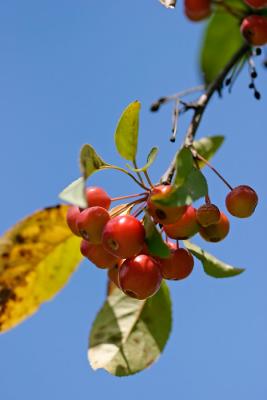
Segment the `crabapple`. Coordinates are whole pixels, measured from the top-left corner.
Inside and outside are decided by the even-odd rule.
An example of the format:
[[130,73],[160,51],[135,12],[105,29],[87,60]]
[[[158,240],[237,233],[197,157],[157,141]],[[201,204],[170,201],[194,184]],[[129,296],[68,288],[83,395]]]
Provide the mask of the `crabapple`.
[[220,217],[219,221],[215,224],[204,227],[200,226],[199,231],[201,237],[207,241],[212,242],[218,242],[222,240],[226,237],[229,232],[230,226],[229,221],[226,215],[222,212],[220,212]]
[[191,253],[186,249],[182,248],[178,248],[175,246],[169,246],[171,253],[169,257],[164,259],[160,259],[159,262],[160,270],[163,278],[170,280],[180,280],[185,278],[189,276],[193,269],[194,263],[194,259]]
[[133,257],[139,253],[144,246],[145,232],[144,228],[140,221],[134,217],[130,215],[123,215],[121,216],[117,216],[109,220],[107,224],[105,225],[102,236],[102,241],[104,248],[112,254],[121,258],[126,258]]
[[211,0],[185,0],[184,3],[184,8],[186,16],[192,21],[199,21],[204,19],[208,17],[211,13]]
[[265,0],[244,0],[245,3],[252,8],[257,9],[266,8],[267,6],[267,1]]
[[267,18],[266,16],[256,15],[253,14],[246,17],[243,20],[240,28],[241,32],[247,41],[249,43],[255,46],[261,46],[267,43]]
[[166,224],[170,224],[175,222],[178,220],[185,210],[184,206],[179,207],[175,206],[168,206],[155,204],[153,200],[153,196],[159,195],[163,197],[171,192],[173,186],[169,185],[159,185],[155,186],[151,192],[147,202],[147,209],[149,213],[153,218],[156,223]]
[[124,293],[131,297],[141,300],[145,299],[155,294],[159,290],[162,279],[158,262],[153,258],[147,255],[139,255],[135,257],[127,259],[124,261],[119,270],[119,284]]
[[113,267],[118,263],[119,259],[111,254],[105,250],[102,244],[93,244],[85,240],[81,240],[80,250],[82,255],[87,258],[99,268],[104,269]]
[[94,244],[100,244],[102,239],[102,234],[104,227],[110,219],[110,216],[107,210],[102,207],[97,206],[91,207],[86,209],[81,212],[77,219],[77,226],[81,236],[85,239],[89,241]]
[[196,218],[199,224],[204,227],[214,224],[218,222],[220,218],[220,212],[219,208],[215,205],[214,204],[206,203],[198,208],[196,211]]
[[164,225],[164,230],[169,237],[175,239],[186,239],[194,235],[198,232],[199,228],[199,226],[196,217],[196,211],[194,207],[190,205],[185,207],[187,208],[186,209],[182,216],[177,220],[174,224]]
[[111,200],[107,193],[101,188],[99,187],[92,186],[87,188],[86,189],[86,197],[88,205],[88,207],[100,206],[106,209],[109,209],[111,202]]
[[81,213],[79,207],[75,206],[70,206],[67,211],[66,220],[68,226],[73,233],[78,236],[82,236],[81,235],[77,226],[77,221],[78,217],[80,214]]
[[226,205],[227,209],[231,215],[241,218],[245,218],[252,215],[256,207],[258,202],[258,198],[257,194],[251,187],[244,185],[240,185],[229,192],[226,198]]

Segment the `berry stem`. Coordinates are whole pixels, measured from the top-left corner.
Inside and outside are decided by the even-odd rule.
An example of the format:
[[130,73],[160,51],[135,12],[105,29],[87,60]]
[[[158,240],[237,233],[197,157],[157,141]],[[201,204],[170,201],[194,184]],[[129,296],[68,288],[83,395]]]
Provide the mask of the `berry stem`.
[[202,155],[197,154],[196,157],[203,162],[218,176],[225,184],[230,190],[233,190],[233,188],[229,183],[208,161],[201,156]]
[[[112,202],[119,201],[121,200],[133,198],[142,196],[146,194],[146,192],[142,192],[142,193],[130,195],[121,196],[112,198],[111,199]],[[148,197],[148,194],[147,195]]]
[[145,207],[146,203],[144,202],[143,201],[137,209],[136,209],[132,215],[136,218],[142,213]]
[[205,202],[208,206],[209,204],[210,206],[211,202],[209,195],[206,195],[205,198]]

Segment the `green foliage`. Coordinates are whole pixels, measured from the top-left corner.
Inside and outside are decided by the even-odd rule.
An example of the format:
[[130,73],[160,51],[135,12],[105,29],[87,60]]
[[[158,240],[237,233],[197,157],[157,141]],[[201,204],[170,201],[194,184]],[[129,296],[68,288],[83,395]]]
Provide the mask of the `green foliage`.
[[114,139],[117,150],[121,156],[125,159],[129,161],[135,161],[136,157],[138,141],[139,119],[139,115],[141,106],[140,102],[136,101],[131,103],[126,107],[121,116],[118,123],[115,133]]
[[174,189],[167,195],[162,196],[162,195],[153,196],[153,201],[157,204],[168,206],[179,206],[188,205],[202,197],[206,196],[208,193],[208,187],[207,182],[204,176],[201,171],[194,166],[194,161],[190,150],[186,148],[182,148],[179,152],[176,159],[176,172],[174,182]]
[[235,268],[230,265],[223,262],[219,260],[215,257],[202,249],[196,245],[188,241],[184,241],[184,243],[187,248],[194,256],[200,260],[203,266],[205,273],[215,278],[225,278],[230,277],[241,274],[245,270],[240,268]]
[[240,21],[233,16],[218,9],[209,22],[205,33],[200,56],[200,64],[203,75],[204,81],[208,84],[213,81],[234,54],[241,46],[243,42],[243,39],[240,33]]
[[182,186],[182,185],[186,180],[189,175],[192,171],[194,167],[194,162],[193,158],[192,153],[189,148],[183,147],[179,152],[176,158],[176,175],[174,180],[174,184],[178,187]]
[[90,336],[88,354],[90,363],[93,369],[97,369],[101,368],[116,376],[125,376],[137,373],[148,367],[155,362],[163,350],[168,339],[171,329],[171,302],[169,292],[167,285],[163,282],[161,287],[157,294],[150,298],[144,301],[134,299],[127,296],[120,290],[116,288],[112,290],[102,308],[95,319]]
[[157,147],[153,147],[149,153],[147,159],[147,163],[141,168],[134,168],[127,164],[127,167],[134,172],[144,172],[148,170],[155,160],[159,150]]
[[97,153],[93,147],[89,144],[85,144],[82,148],[80,154],[80,163],[81,171],[85,180],[91,176],[94,173],[104,167],[110,166],[97,154]]
[[[193,142],[193,146],[196,151],[205,159],[208,161],[211,159],[221,146],[223,144],[224,140],[224,136],[220,136],[218,135],[216,136],[204,137],[199,140]],[[201,161],[198,161],[198,166],[202,169],[205,165],[205,163]]]
[[165,242],[164,242],[160,233],[157,229],[149,214],[146,213],[144,219],[144,226],[146,234],[146,236],[145,241],[148,247],[149,251],[151,255],[156,256],[163,258],[167,258],[170,254],[170,251],[168,247]]

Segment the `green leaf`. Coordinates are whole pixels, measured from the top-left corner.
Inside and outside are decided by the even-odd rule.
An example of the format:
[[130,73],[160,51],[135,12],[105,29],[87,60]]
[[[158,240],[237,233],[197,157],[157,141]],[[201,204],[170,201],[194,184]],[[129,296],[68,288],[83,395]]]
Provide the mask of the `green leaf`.
[[131,171],[136,172],[142,172],[147,171],[152,164],[155,160],[159,150],[157,147],[153,147],[148,155],[147,159],[147,163],[141,168],[133,168],[131,165],[127,164],[127,166]]
[[192,171],[194,167],[194,162],[192,154],[189,148],[183,147],[179,152],[176,159],[176,174],[175,178],[174,183],[177,187],[181,186]]
[[[224,142],[224,136],[222,136],[216,135],[218,136],[213,136],[201,138],[200,140],[196,141],[193,142],[193,146],[198,153],[205,159],[208,161],[211,159]],[[199,168],[203,168],[206,164],[202,161],[198,161]]]
[[169,291],[167,285],[163,282],[159,291],[152,297],[146,300],[142,301],[131,298],[125,295],[120,289],[116,288],[110,294],[95,320],[90,334],[88,355],[91,366],[95,370],[101,368],[116,376],[125,376],[137,373],[148,367],[157,360],[164,348],[168,339],[171,328],[171,303]]
[[83,177],[80,177],[69,185],[59,194],[59,198],[67,202],[82,208],[86,208],[87,206],[87,201],[85,195],[85,182]]
[[104,167],[109,166],[96,152],[94,148],[89,144],[85,144],[82,148],[80,154],[80,161],[81,171],[85,180],[89,177],[95,172],[99,170]]
[[136,158],[137,149],[138,141],[139,119],[139,115],[141,106],[140,102],[136,101],[131,103],[126,107],[121,116],[116,129],[115,134],[115,143],[117,150],[122,157],[127,160],[133,162]]
[[206,196],[208,193],[208,187],[207,182],[203,174],[198,169],[194,168],[193,169],[186,179],[182,185],[177,188],[175,188],[167,195],[159,197],[153,196],[153,202],[157,204],[168,206],[178,206],[189,205],[200,198]]
[[218,9],[218,10],[213,16],[208,24],[204,37],[200,59],[200,64],[204,79],[204,81],[208,84],[214,80],[234,54],[241,46],[244,41],[240,32],[240,21],[231,15]]
[[144,226],[146,234],[146,236],[145,241],[148,247],[150,254],[156,256],[163,258],[168,258],[170,254],[170,251],[168,247],[165,242],[164,242],[160,233],[157,229],[153,221],[150,216],[146,213],[144,219]]
[[215,278],[225,278],[230,277],[241,274],[245,270],[240,268],[235,268],[230,265],[223,262],[219,260],[215,257],[202,249],[196,245],[188,241],[184,241],[184,243],[187,248],[194,256],[200,260],[203,266],[205,273]]

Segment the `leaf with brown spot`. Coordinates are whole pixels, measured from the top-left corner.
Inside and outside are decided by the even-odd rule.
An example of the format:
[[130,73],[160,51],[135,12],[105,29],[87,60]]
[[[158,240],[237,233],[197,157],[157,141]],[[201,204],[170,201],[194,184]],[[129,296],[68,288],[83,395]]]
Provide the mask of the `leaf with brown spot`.
[[66,214],[68,206],[59,205],[36,212],[15,225],[0,238],[0,332],[3,332],[15,326],[34,313],[42,303],[49,300],[64,286],[82,258],[79,249],[80,238],[73,236],[66,223]]

